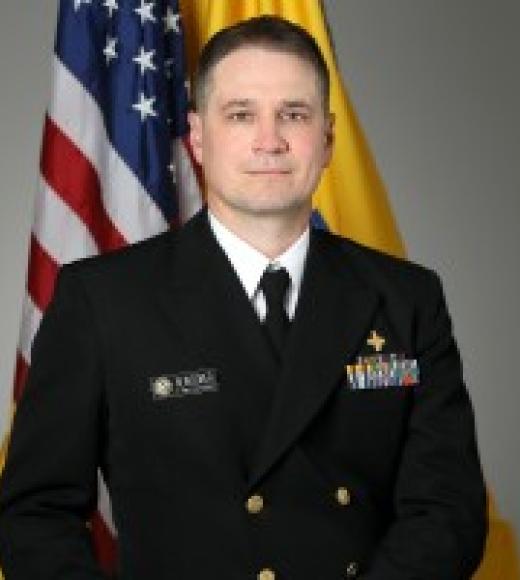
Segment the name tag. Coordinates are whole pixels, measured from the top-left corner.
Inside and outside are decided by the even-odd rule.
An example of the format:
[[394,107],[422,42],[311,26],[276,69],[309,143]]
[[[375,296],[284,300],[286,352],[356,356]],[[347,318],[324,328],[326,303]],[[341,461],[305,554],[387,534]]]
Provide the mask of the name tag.
[[150,378],[150,388],[154,399],[177,398],[192,395],[200,395],[209,392],[217,392],[219,388],[217,377],[217,370],[210,368],[197,369],[199,370],[183,371],[173,374],[168,374]]

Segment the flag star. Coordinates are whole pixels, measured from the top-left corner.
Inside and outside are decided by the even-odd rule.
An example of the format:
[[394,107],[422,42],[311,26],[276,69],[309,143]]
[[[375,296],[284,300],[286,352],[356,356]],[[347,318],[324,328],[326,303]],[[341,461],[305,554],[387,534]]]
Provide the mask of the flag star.
[[104,56],[105,54],[107,65],[110,64],[110,61],[117,58],[118,56],[116,49],[117,38],[113,38],[109,36],[107,38],[107,43],[103,51]]
[[179,33],[180,31],[179,27],[180,15],[179,13],[175,14],[171,6],[168,6],[166,14],[163,18],[165,25],[165,32],[166,34],[172,31]]
[[103,6],[107,8],[109,12],[109,16],[112,17],[114,11],[118,10],[119,8],[118,3],[117,5],[117,0],[104,0]]
[[148,21],[156,22],[156,18],[153,16],[152,11],[155,6],[155,2],[151,1],[152,2],[146,2],[146,0],[141,0],[140,7],[133,10],[140,16],[141,20],[141,24],[144,25]]
[[132,59],[134,62],[140,66],[141,75],[144,75],[147,70],[156,70],[156,68],[152,61],[152,59],[155,54],[155,50],[145,51],[144,46],[141,46],[139,54]]
[[91,4],[91,0],[74,0],[74,7],[75,11],[78,11],[80,8],[82,4]]
[[139,97],[139,102],[132,105],[132,108],[140,113],[141,117],[141,121],[143,122],[150,116],[157,117],[157,113],[153,108],[156,98],[155,97],[147,98],[141,90]]

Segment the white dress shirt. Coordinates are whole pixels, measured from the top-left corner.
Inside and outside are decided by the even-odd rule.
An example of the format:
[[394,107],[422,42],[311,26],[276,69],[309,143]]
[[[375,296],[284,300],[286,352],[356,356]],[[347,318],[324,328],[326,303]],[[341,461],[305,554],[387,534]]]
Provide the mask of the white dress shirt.
[[265,320],[266,312],[266,303],[264,293],[259,287],[259,282],[266,268],[278,269],[284,267],[290,275],[291,282],[287,293],[285,306],[288,317],[291,321],[295,312],[303,275],[305,261],[309,245],[310,233],[309,226],[301,235],[285,252],[273,260],[270,259],[254,248],[231,231],[210,212],[208,212],[210,225],[215,237],[231,263],[248,297],[261,321]]

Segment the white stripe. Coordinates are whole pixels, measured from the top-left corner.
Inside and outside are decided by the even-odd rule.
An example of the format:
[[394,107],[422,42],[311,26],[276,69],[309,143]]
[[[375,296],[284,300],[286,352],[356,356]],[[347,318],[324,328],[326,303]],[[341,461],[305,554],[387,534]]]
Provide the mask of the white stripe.
[[127,242],[132,243],[165,230],[168,225],[162,213],[109,141],[102,116],[96,102],[55,55],[54,60],[54,75],[53,94],[49,114],[58,127],[70,138],[92,164],[97,171],[100,181],[104,206],[110,218]]
[[117,531],[113,520],[109,494],[101,472],[98,470],[98,509],[113,538],[117,537]]
[[78,259],[98,253],[98,249],[88,229],[84,223],[54,191],[41,175],[35,202],[33,233],[41,245],[57,264],[61,265]]
[[189,219],[202,207],[202,197],[195,172],[194,171],[193,164],[182,138],[179,138],[174,141],[173,152],[177,175],[176,179],[178,186],[179,209],[181,223],[185,223]]
[[26,293],[22,307],[22,314],[19,339],[19,350],[28,366],[30,365],[31,355],[31,348],[34,337],[39,327],[42,317],[42,313],[34,303],[29,294]]

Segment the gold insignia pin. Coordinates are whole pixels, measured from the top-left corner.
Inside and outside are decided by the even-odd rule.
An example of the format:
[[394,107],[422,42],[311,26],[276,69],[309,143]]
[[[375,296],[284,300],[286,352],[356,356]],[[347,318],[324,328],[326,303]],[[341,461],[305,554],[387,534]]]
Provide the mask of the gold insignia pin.
[[386,342],[385,338],[381,336],[380,337],[374,329],[373,331],[372,329],[370,338],[367,339],[367,344],[375,349],[376,352],[381,352]]
[[167,377],[164,376],[153,379],[152,384],[152,391],[154,396],[160,398],[168,397],[172,394],[173,390],[173,385],[171,380]]

